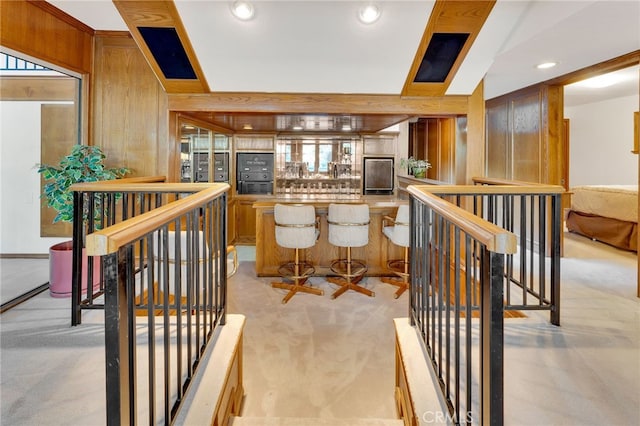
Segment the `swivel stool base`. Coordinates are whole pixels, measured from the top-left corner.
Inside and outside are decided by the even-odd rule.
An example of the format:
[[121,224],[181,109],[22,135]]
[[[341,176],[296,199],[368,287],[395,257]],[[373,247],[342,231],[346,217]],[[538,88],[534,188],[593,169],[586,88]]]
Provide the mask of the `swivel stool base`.
[[280,281],[280,282],[271,282],[272,287],[275,288],[288,290],[288,292],[285,296],[282,301],[283,304],[287,303],[297,292],[301,292],[319,295],[323,295],[324,294],[323,290],[305,285],[306,280],[315,272],[314,266],[306,262],[300,262],[299,257],[299,250],[295,249],[296,257],[295,262],[291,262],[284,264],[279,267],[279,274],[286,280],[291,282]]
[[353,290],[371,297],[375,296],[374,292],[357,284],[363,277],[367,270],[367,266],[361,261],[351,259],[351,247],[347,247],[347,258],[334,261],[331,265],[331,271],[339,277],[327,277],[327,281],[340,286],[341,287],[330,296],[333,299],[337,298],[348,290]]

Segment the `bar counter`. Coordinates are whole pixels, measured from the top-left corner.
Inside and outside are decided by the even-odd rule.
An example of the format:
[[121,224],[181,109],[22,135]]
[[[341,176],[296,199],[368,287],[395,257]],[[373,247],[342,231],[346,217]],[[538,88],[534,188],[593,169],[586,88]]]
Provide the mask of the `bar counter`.
[[305,260],[314,265],[317,277],[331,275],[330,265],[333,260],[346,257],[346,248],[341,248],[331,245],[328,240],[327,212],[330,203],[366,203],[370,207],[369,242],[367,246],[352,249],[352,258],[364,260],[368,267],[367,276],[390,276],[394,274],[386,268],[388,259],[400,259],[403,255],[402,248],[394,245],[382,234],[382,223],[385,216],[395,217],[397,206],[407,201],[398,200],[395,196],[373,195],[362,196],[327,194],[314,194],[307,196],[301,195],[281,196],[259,200],[252,205],[256,210],[256,275],[261,276],[278,276],[278,267],[294,258],[294,250],[281,247],[276,243],[275,234],[274,205],[278,203],[289,204],[313,204],[320,224],[320,236],[313,247],[301,251],[301,260]]

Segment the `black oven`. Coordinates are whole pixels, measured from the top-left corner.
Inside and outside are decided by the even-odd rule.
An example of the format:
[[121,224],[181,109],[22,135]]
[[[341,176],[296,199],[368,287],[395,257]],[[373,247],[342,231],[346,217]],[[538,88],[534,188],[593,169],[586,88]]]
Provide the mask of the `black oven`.
[[236,186],[238,194],[273,194],[273,180],[274,158],[273,153],[237,153],[237,160],[236,164],[237,172]]

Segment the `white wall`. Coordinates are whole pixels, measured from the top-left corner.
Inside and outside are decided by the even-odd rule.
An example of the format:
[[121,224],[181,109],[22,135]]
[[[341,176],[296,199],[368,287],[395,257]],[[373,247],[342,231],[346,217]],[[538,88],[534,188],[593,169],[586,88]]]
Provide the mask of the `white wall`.
[[40,178],[35,165],[40,162],[41,128],[41,102],[30,102],[13,101],[0,103],[0,254],[47,254],[50,246],[70,238],[40,238]]
[[639,95],[626,97],[618,98],[606,101],[565,108],[564,114],[570,121],[570,165],[569,176],[570,186],[598,184],[638,184],[638,157],[631,153],[633,146],[633,112],[639,109]]

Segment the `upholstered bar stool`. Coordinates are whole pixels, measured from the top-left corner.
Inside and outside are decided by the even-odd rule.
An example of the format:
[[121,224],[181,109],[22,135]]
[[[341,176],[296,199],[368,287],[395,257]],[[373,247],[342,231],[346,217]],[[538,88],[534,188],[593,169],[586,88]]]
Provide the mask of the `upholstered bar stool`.
[[341,286],[330,296],[334,299],[341,295],[349,289],[370,296],[375,296],[374,292],[357,284],[368,270],[364,261],[352,259],[351,251],[352,247],[360,247],[368,245],[368,238],[370,217],[368,204],[329,204],[327,221],[329,229],[328,238],[330,244],[340,247],[346,247],[346,259],[340,259],[331,263],[331,271],[340,277],[328,277],[327,281]]
[[300,250],[314,246],[319,234],[314,207],[309,205],[293,205],[278,204],[274,205],[275,234],[277,244],[282,247],[295,249],[295,260],[284,264],[279,267],[279,274],[288,281],[272,282],[272,287],[289,290],[281,302],[286,304],[298,291],[317,295],[323,295],[323,290],[305,285],[307,278],[315,272],[315,268],[310,263],[300,260]]
[[410,273],[409,272],[409,247],[410,243],[409,238],[409,206],[403,204],[398,207],[395,219],[385,216],[383,219],[382,233],[394,244],[403,247],[403,259],[395,259],[387,261],[387,267],[398,277],[381,277],[381,281],[395,286],[399,287],[394,296],[397,299],[404,291],[408,289]]

